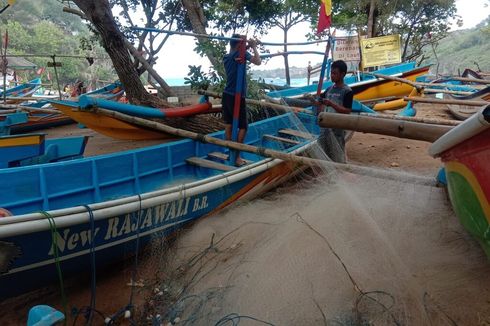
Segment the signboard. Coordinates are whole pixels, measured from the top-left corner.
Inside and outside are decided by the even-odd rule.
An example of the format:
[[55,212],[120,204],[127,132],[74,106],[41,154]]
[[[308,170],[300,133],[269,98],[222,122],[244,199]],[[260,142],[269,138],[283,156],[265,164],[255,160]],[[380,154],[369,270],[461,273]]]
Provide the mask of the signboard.
[[358,37],[356,36],[350,36],[346,37],[335,37],[335,46],[333,52],[333,60],[354,61],[360,61],[360,51]]
[[359,39],[357,35],[354,36],[338,37],[335,38],[335,46],[333,50],[333,60],[341,60],[345,61],[348,67],[348,71],[357,71],[359,68],[359,64],[361,60],[360,50],[359,43]]
[[62,63],[60,62],[47,62],[47,67],[61,67],[62,65]]
[[391,36],[386,36],[364,39],[361,40],[361,47],[363,66],[364,68],[399,63],[401,62],[401,54],[400,35],[389,35]]

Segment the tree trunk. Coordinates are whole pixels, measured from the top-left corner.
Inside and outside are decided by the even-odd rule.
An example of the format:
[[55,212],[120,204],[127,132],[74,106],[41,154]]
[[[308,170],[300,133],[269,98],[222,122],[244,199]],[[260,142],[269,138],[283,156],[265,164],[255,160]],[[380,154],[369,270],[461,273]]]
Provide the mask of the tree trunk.
[[[162,100],[155,96],[149,94],[145,89],[141,81],[137,70],[134,66],[126,43],[127,41],[119,30],[114,20],[109,4],[107,0],[74,0],[75,3],[85,15],[86,18],[92,23],[102,39],[103,45],[111,60],[120,80],[124,85],[127,98],[132,103],[159,107],[168,105],[167,101]],[[169,125],[184,129],[205,133],[218,130],[223,129],[223,123],[216,117],[209,115],[202,115],[188,118],[165,119],[164,121]]]
[[370,38],[374,37],[375,33],[375,14],[376,4],[376,0],[370,0],[369,14],[368,16],[367,37]]
[[285,73],[286,81],[287,85],[291,85],[290,71],[289,66],[288,55],[287,53],[288,49],[287,45],[288,37],[288,30],[286,29],[283,30],[284,34],[284,57]]
[[117,74],[125,89],[127,99],[132,103],[139,104],[146,104],[155,105],[155,97],[148,94],[140,80],[139,75],[133,64],[131,57],[125,44],[125,39],[115,23],[108,0],[74,0],[75,4],[79,7],[98,32],[101,37],[103,46],[110,57]]
[[[182,0],[182,4],[186,11],[194,33],[199,34],[207,34],[206,29],[207,22],[202,8],[198,0]],[[205,53],[213,66],[220,75],[224,69],[218,69],[222,64],[221,60],[215,56],[215,55],[211,50],[205,49]],[[198,42],[202,44],[208,40],[202,37],[198,37]]]

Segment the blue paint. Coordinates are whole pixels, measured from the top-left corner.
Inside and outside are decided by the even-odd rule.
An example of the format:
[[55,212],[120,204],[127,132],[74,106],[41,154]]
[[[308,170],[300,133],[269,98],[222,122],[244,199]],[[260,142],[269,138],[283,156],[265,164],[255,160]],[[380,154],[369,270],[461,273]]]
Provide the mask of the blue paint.
[[36,305],[30,309],[28,316],[27,326],[51,326],[56,324],[64,320],[65,318],[64,314],[49,306],[45,305]]
[[[22,97],[27,96],[35,92],[41,85],[41,78],[36,78],[26,83],[7,89],[6,88],[5,95],[8,97]],[[29,89],[29,91],[25,93],[18,95],[16,95],[17,93],[22,91],[26,89]],[[2,87],[0,90],[0,97],[4,97],[4,92]]]
[[[164,118],[165,114],[164,112],[155,108],[127,104],[105,99],[95,97],[86,95],[81,95],[78,99],[78,106],[82,109],[89,109],[93,107],[97,107],[107,109],[126,114],[139,117],[150,118]],[[67,105],[66,101],[52,101],[52,102]]]
[[15,125],[26,123],[28,120],[28,114],[24,112],[15,112],[17,113],[13,113],[5,115],[3,120],[0,120],[0,136],[10,135],[11,127]]
[[[219,150],[219,146],[202,143],[197,147],[195,141],[187,139],[136,150],[49,164],[0,170],[0,207],[5,208],[16,214],[70,207],[142,194],[186,182],[196,181],[220,175],[221,171],[189,165],[185,162],[186,158]],[[58,229],[61,265],[65,276],[90,267],[89,251],[93,241],[96,248],[96,263],[98,267],[111,263],[133,251],[137,232],[141,235],[141,244],[147,243],[156,235],[163,236],[193,220],[211,212],[260,175],[246,175],[240,180],[205,190],[197,194],[182,197],[173,201],[146,208],[142,212],[141,225],[135,225],[132,215],[137,214],[137,204],[134,211],[118,216],[95,220],[93,237],[88,222]],[[14,260],[9,273],[0,275],[0,298],[6,298],[57,280],[51,250],[52,243],[49,229],[0,239],[21,249],[22,255]],[[278,134],[278,130],[291,127],[291,123],[296,117],[291,112],[251,124],[245,143],[270,148],[278,148],[277,144],[263,141],[263,134]],[[314,116],[300,113],[296,115],[311,134],[318,134],[319,130]],[[245,159],[257,162],[264,158],[250,153],[243,153]],[[287,147],[284,151],[289,152],[306,144],[308,140],[297,138],[302,144]],[[223,139],[225,133],[221,131],[210,135]]]

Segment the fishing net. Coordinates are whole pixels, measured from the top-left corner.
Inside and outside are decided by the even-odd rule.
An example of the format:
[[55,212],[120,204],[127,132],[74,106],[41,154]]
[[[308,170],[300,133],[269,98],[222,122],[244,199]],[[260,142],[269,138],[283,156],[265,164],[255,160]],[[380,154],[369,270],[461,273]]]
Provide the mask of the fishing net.
[[[96,292],[77,277],[78,288],[67,288],[69,307],[83,307],[94,292],[98,295],[93,325],[102,325],[104,318],[113,318],[115,324],[158,325],[462,325],[490,325],[490,265],[477,244],[460,225],[451,208],[444,189],[421,183],[419,177],[404,172],[365,170],[362,176],[333,169],[321,146],[316,145],[307,152],[309,156],[325,160],[325,164],[302,170],[281,186],[253,200],[238,202],[217,214],[201,219],[170,236],[154,233],[151,245],[136,257],[134,243],[127,246],[127,260],[121,265],[110,268],[109,275],[97,277]],[[48,294],[34,300],[31,294],[21,303],[8,303],[0,308],[2,325],[25,324],[26,308],[41,302],[60,308],[58,289],[54,286]],[[290,128],[307,131],[295,115],[291,115]],[[79,313],[69,316],[69,324],[78,317],[78,326],[86,321]],[[337,143],[330,142],[336,152],[341,151]]]
[[[452,211],[444,189],[415,183],[412,175],[400,172],[395,181],[333,170],[327,163],[323,166],[301,172],[284,185],[253,201],[240,202],[216,215],[200,220],[170,239],[155,238],[145,270],[146,294],[144,305],[139,308],[140,322],[149,324],[213,325],[487,325],[490,320],[488,265],[482,252],[458,222]],[[318,144],[308,155],[329,161]],[[301,127],[301,122],[293,117],[290,124]]]

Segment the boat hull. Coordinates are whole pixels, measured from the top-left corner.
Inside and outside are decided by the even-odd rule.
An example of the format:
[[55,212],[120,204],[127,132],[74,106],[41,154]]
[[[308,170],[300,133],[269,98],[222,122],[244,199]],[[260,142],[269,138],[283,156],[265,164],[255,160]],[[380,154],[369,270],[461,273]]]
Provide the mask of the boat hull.
[[[396,81],[386,80],[377,80],[377,81],[358,86],[354,85],[351,86],[354,93],[354,98],[359,101],[375,99],[380,98],[395,97],[408,96],[413,90],[413,86]],[[400,78],[406,79],[414,82],[416,78],[427,74],[429,67],[421,67],[402,74]],[[376,110],[380,110],[375,107],[373,108]]]
[[[90,268],[90,250],[94,248],[97,261],[97,269],[133,254],[137,243],[140,247],[153,239],[158,239],[194,220],[217,212],[239,200],[249,200],[277,186],[306,168],[302,166],[274,159],[265,159],[254,154],[243,153],[244,158],[255,162],[227,172],[215,171],[207,167],[187,164],[186,158],[206,155],[219,149],[215,145],[203,144],[189,140],[173,142],[136,150],[35,167],[11,169],[1,172],[10,192],[0,195],[0,206],[18,215],[0,218],[0,270],[0,298],[7,298],[47,284],[57,279],[55,260],[59,259],[64,276]],[[251,124],[247,142],[268,148],[279,149],[278,144],[261,136],[291,127],[291,119],[296,119],[295,115],[287,114]],[[316,144],[315,140],[305,140],[283,149],[290,153],[301,154]],[[305,115],[303,122],[313,134],[319,133],[314,118]],[[39,213],[32,213],[43,209],[48,210],[54,224]],[[66,181],[62,183],[51,180],[53,175]],[[223,132],[217,132],[214,137],[224,137]],[[90,209],[80,204],[89,203]]]
[[490,157],[490,129],[487,130],[465,141],[454,148],[444,153],[441,157],[445,165],[449,196],[453,207],[462,224],[479,242],[490,259]]
[[481,245],[488,257],[490,258],[490,143],[490,105],[483,107],[475,114],[445,134],[432,144],[429,150],[429,154],[435,157],[440,157],[445,166],[445,173],[450,201],[463,226],[468,230]]
[[108,116],[98,115],[89,111],[81,111],[71,106],[65,105],[58,103],[52,103],[53,106],[72,119],[99,133],[112,138],[124,140],[146,140],[169,139],[175,139],[175,136],[163,133],[156,132],[151,130],[142,128],[126,122]]

